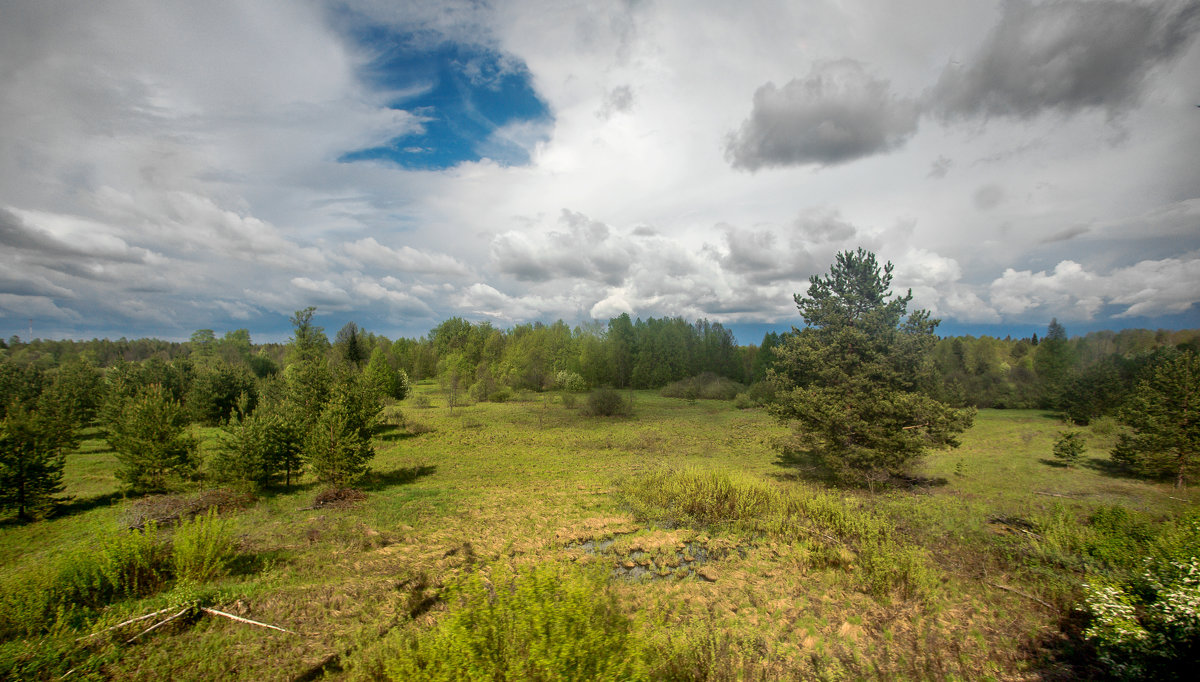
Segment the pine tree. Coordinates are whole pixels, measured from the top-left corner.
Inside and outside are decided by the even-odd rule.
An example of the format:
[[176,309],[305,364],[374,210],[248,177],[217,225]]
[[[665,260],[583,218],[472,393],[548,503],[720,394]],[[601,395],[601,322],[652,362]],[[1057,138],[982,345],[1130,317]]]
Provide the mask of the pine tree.
[[1131,433],[1123,434],[1112,454],[1114,460],[1121,462],[1146,475],[1174,477],[1176,487],[1183,487],[1185,483],[1200,474],[1200,356],[1190,350],[1171,353],[1154,368],[1148,377],[1140,382],[1119,412],[1119,420],[1131,429]]
[[811,278],[807,297],[793,297],[808,327],[786,336],[776,350],[777,361],[769,376],[778,388],[777,400],[769,408],[778,419],[796,425],[794,442],[786,454],[838,478],[874,481],[905,470],[929,445],[956,445],[955,436],[970,426],[975,411],[953,409],[931,397],[936,385],[930,352],[937,339],[933,333],[938,323],[923,310],[906,313],[912,294],[890,298],[891,262],[880,268],[873,253],[860,250],[840,253],[827,276]]
[[305,451],[306,459],[312,471],[321,481],[337,485],[352,483],[367,471],[369,462],[375,455],[371,441],[382,408],[377,393],[357,377],[348,377],[338,383],[329,401],[309,431]]
[[53,505],[55,496],[63,491],[62,481],[65,449],[70,440],[64,438],[63,429],[70,430],[70,426],[55,423],[36,411],[27,410],[21,404],[11,404],[0,424],[0,508],[16,510],[18,518],[29,519]]
[[187,421],[185,412],[178,402],[173,401],[160,384],[151,384],[140,391],[136,396],[125,401],[116,419],[110,426],[109,440],[120,464],[116,474],[118,479],[137,492],[154,492],[168,489],[173,482],[190,477],[198,468],[198,441],[186,431]]

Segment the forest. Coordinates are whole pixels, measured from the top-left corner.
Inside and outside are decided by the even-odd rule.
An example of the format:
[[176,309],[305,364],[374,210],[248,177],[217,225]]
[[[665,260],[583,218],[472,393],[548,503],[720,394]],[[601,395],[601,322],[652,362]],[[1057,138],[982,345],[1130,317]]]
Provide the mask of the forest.
[[[845,254],[796,301],[802,324],[743,347],[721,323],[670,318],[498,326],[451,317],[419,339],[390,339],[346,321],[330,340],[312,307],[295,312],[290,342],[255,344],[247,330],[197,330],[188,341],[10,339],[0,344],[0,545],[0,677],[21,678],[279,677],[283,678],[544,679],[1012,678],[1026,673],[1145,680],[1181,677],[1200,649],[1200,515],[1196,507],[1200,330],[1123,330],[1074,336],[1054,319],[1040,338],[938,337],[937,322],[890,291],[891,266],[860,250]],[[256,651],[221,671],[205,652]]]

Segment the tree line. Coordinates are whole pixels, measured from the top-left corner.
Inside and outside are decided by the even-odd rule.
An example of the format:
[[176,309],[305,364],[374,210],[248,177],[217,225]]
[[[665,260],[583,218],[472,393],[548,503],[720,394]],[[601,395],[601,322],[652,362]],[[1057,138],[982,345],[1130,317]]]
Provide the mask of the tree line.
[[[287,344],[253,344],[248,331],[197,330],[187,342],[124,340],[0,342],[0,506],[28,518],[45,510],[62,491],[62,464],[86,427],[98,426],[120,460],[117,476],[130,492],[156,492],[201,477],[263,488],[289,484],[304,470],[333,485],[361,476],[373,454],[371,439],[385,401],[405,398],[411,380],[438,379],[452,399],[504,401],[518,391],[658,388],[697,376],[723,377],[749,396],[783,421],[801,425],[787,455],[804,455],[839,476],[867,474],[867,480],[902,470],[929,444],[949,444],[969,424],[969,407],[1050,408],[1079,424],[1111,415],[1131,427],[1114,457],[1132,467],[1160,473],[1171,466],[1180,484],[1190,475],[1197,454],[1164,443],[1158,423],[1183,419],[1184,441],[1198,426],[1186,416],[1196,409],[1198,331],[1126,330],[1071,338],[1055,319],[1042,338],[936,337],[937,322],[924,311],[907,311],[911,296],[890,297],[890,268],[863,251],[841,253],[827,278],[814,277],[807,296],[795,296],[805,327],[766,335],[760,345],[739,346],[721,323],[667,318],[632,319],[628,314],[571,328],[564,322],[522,324],[505,330],[454,316],[421,338],[391,340],[346,323],[331,342],[308,307],[292,316],[293,335]],[[191,423],[222,428],[222,445],[207,466],[202,467]],[[1163,414],[1167,389],[1184,401]]]

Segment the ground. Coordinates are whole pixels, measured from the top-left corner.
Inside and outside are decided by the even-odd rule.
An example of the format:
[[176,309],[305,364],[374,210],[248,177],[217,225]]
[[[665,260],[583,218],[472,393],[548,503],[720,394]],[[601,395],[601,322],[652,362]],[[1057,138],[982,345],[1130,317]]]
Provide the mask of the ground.
[[[663,524],[635,514],[622,490],[649,472],[690,467],[734,472],[793,495],[828,494],[779,463],[772,442],[786,431],[761,410],[737,410],[728,402],[679,400],[637,391],[633,417],[592,418],[566,406],[557,394],[528,394],[506,403],[449,408],[434,384],[420,384],[430,407],[416,408],[411,400],[386,408],[394,423],[379,434],[371,474],[362,484],[366,499],[350,505],[311,508],[319,487],[307,480],[232,512],[243,554],[232,575],[209,587],[218,609],[297,632],[289,635],[210,616],[174,624],[130,643],[100,644],[76,675],[129,679],[306,679],[376,675],[388,650],[377,645],[390,631],[432,629],[447,613],[440,589],[469,574],[555,562],[604,566],[623,606],[640,630],[665,649],[698,651],[696,669],[712,677],[1019,679],[1068,676],[1071,610],[1085,571],[1056,558],[1055,522],[1078,524],[1100,505],[1120,504],[1156,520],[1176,516],[1200,500],[1195,491],[1121,476],[1107,464],[1112,435],[1105,427],[1086,431],[1088,448],[1079,467],[1063,468],[1051,456],[1054,439],[1067,426],[1043,412],[983,410],[958,449],[929,452],[915,485],[880,493],[840,489],[829,498],[846,509],[894,528],[897,542],[914,548],[933,580],[920,595],[871,592],[855,542],[797,542],[790,536],[734,525]],[[121,498],[110,451],[97,436],[69,457],[65,479],[72,500],[55,519],[0,526],[0,571],[9,583],[50,566],[69,548],[82,547],[128,518],[136,501]],[[163,608],[169,596],[159,595],[112,604],[104,624]],[[217,431],[201,431],[212,448]]]

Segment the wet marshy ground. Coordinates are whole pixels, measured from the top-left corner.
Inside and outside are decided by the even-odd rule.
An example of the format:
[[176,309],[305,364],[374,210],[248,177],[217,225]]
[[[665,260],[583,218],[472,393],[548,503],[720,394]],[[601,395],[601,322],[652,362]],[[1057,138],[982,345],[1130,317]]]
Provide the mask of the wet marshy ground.
[[581,552],[585,555],[611,561],[613,575],[635,580],[681,579],[694,576],[700,580],[715,581],[712,573],[704,569],[705,565],[734,553],[744,557],[747,548],[724,541],[717,542],[707,538],[678,539],[671,534],[652,532],[645,535],[631,534],[600,539],[590,539],[567,544],[566,549]]

